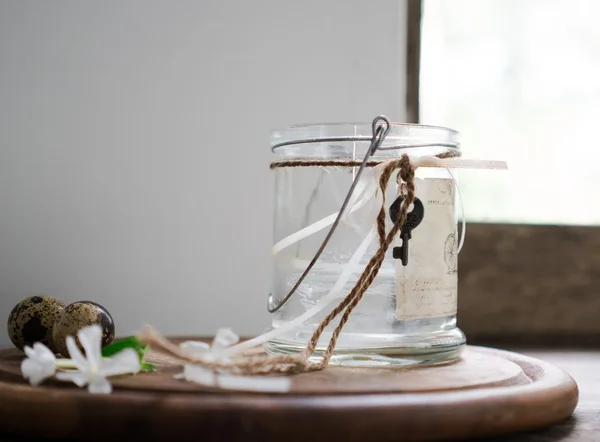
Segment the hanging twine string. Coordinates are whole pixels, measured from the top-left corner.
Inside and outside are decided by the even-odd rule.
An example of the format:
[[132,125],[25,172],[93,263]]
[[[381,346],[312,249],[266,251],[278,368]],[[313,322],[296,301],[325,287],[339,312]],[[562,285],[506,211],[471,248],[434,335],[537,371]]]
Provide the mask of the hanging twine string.
[[[353,310],[358,304],[378,273],[384,260],[386,252],[406,220],[408,209],[415,199],[414,170],[407,155],[403,155],[400,159],[392,162],[385,166],[380,177],[379,186],[382,191],[382,204],[377,217],[377,229],[379,240],[379,248],[375,254],[370,260],[355,286],[339,305],[333,309],[327,317],[322,321],[314,332],[305,353],[305,357],[309,357],[315,349],[318,341],[325,328],[337,316],[342,313],[340,321],[334,330],[327,348],[323,354],[322,360],[308,368],[321,369],[327,366],[333,354],[338,339]],[[405,184],[406,195],[400,210],[400,215],[397,221],[387,235],[385,234],[386,218],[386,189],[391,176],[396,169],[399,169],[398,176]]]
[[[408,156],[404,154],[397,160],[388,161],[383,167],[378,185],[382,192],[382,204],[376,219],[379,247],[366,266],[352,290],[322,321],[314,331],[304,352],[290,355],[276,355],[236,356],[226,360],[220,359],[212,360],[205,357],[191,355],[160,335],[150,328],[145,329],[140,336],[141,340],[157,349],[161,349],[183,360],[216,370],[228,371],[237,374],[254,375],[276,373],[291,373],[320,370],[327,366],[334,352],[340,333],[348,321],[352,312],[373,282],[382,265],[387,251],[406,220],[408,210],[415,198],[414,169]],[[391,177],[396,170],[398,180],[405,195],[397,221],[386,235],[386,203],[385,192]],[[359,162],[343,161],[296,160],[271,163],[271,169],[282,167],[327,167],[336,166],[349,167],[360,166]],[[341,318],[334,330],[321,359],[315,362],[309,360],[315,351],[319,340],[327,326],[341,313]],[[446,152],[436,156],[440,159],[459,156],[457,152]],[[373,161],[366,164],[371,167],[382,163],[378,161]]]

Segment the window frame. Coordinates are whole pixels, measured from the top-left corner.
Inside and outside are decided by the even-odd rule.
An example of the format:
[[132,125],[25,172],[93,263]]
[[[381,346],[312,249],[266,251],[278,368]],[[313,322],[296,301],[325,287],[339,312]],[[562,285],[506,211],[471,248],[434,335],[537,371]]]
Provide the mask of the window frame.
[[[586,226],[483,223],[469,222],[465,245],[460,254],[458,291],[459,295],[458,324],[465,332],[470,343],[480,345],[553,346],[588,347],[600,343],[600,300],[596,294],[600,285],[600,254],[595,252],[600,249],[600,227]],[[407,123],[419,123],[419,98],[421,37],[423,16],[422,9],[424,0],[407,0],[406,93]]]

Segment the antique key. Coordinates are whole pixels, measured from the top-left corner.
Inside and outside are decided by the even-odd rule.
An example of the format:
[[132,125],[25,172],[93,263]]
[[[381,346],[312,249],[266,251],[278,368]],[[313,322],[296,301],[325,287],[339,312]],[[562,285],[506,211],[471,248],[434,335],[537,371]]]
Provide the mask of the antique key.
[[[402,246],[393,248],[393,258],[401,260],[403,266],[406,266],[408,262],[408,242],[412,236],[411,231],[420,224],[424,216],[424,206],[420,199],[415,197],[413,204],[413,209],[407,213],[406,220],[402,226],[400,232],[400,237],[402,240]],[[397,222],[400,215],[400,209],[405,197],[401,195],[394,202],[390,207],[389,210],[391,220],[395,223]]]

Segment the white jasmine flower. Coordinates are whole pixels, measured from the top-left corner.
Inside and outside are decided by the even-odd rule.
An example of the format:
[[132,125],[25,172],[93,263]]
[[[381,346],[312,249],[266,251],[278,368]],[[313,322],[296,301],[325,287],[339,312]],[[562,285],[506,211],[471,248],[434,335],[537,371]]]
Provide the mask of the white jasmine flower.
[[183,373],[175,376],[178,379],[185,379],[186,381],[193,382],[197,383],[201,385],[213,386],[215,385],[216,373],[211,369],[194,364],[185,364]]
[[208,361],[213,361],[219,359],[219,353],[228,347],[239,342],[239,336],[234,333],[230,328],[219,328],[217,331],[211,345],[204,342],[194,341],[187,341],[180,344],[180,348],[191,356],[200,357]]
[[211,369],[194,364],[186,364],[182,375],[176,376],[190,382],[206,386],[217,387],[222,389],[233,390],[279,393],[289,392],[291,387],[291,380],[287,377],[240,376],[236,375],[216,373]]
[[[184,372],[174,377],[202,385],[224,389],[281,393],[290,391],[291,382],[289,378],[283,377],[270,377],[242,376],[219,373],[212,369],[191,363],[184,365]],[[225,349],[239,342],[239,338],[230,328],[222,328],[217,331],[211,345],[197,341],[187,341],[180,344],[180,348],[193,357],[199,357],[207,361],[226,360],[219,354]]]
[[239,342],[239,336],[232,331],[231,329],[227,328],[219,328],[212,342],[211,348],[211,352],[215,352],[215,353],[224,349]]
[[112,376],[139,372],[141,368],[139,357],[135,350],[131,348],[126,348],[110,358],[103,358],[101,351],[102,328],[96,324],[82,329],[78,333],[79,340],[85,351],[85,357],[81,352],[72,336],[67,337],[66,343],[71,357],[76,367],[76,371],[58,372],[56,378],[63,381],[70,381],[81,387],[88,386],[89,393],[108,394],[112,392],[112,386],[106,378]]
[[196,357],[203,357],[207,355],[210,351],[210,344],[204,342],[198,341],[185,341],[180,344],[180,348],[186,353],[191,356]]
[[56,371],[56,358],[52,351],[47,348],[43,343],[34,343],[33,347],[25,346],[24,350],[27,358],[22,361],[21,366],[21,371],[24,378],[29,380],[30,384],[35,386],[40,384],[46,379],[54,375]]

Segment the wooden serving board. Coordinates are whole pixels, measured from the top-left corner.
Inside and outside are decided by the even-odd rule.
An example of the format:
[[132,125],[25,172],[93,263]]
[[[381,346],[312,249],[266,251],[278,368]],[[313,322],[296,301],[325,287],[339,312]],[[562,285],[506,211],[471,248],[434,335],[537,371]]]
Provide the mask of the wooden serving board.
[[104,441],[123,436],[130,440],[159,441],[276,441],[280,442],[307,441],[338,441],[455,440],[486,437],[545,427],[562,421],[571,415],[578,401],[578,386],[569,375],[551,364],[515,353],[479,347],[467,347],[461,360],[455,363],[436,367],[393,368],[362,368],[330,367],[322,371],[293,376],[291,393],[275,394],[236,392],[216,392],[172,377],[182,371],[176,360],[157,354],[148,357],[159,366],[158,372],[112,379],[115,390],[111,396],[92,395],[69,384],[48,381],[41,387],[31,387],[21,379],[19,366],[23,355],[16,350],[0,351],[0,432],[24,436],[67,438]]

